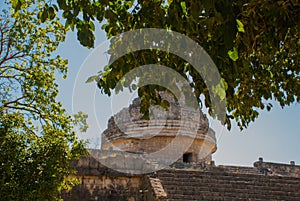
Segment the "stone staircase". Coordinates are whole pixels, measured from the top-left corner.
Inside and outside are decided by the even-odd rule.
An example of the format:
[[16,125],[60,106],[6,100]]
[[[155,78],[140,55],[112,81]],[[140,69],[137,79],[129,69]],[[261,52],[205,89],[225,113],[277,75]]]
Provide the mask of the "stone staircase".
[[243,173],[210,171],[180,170],[169,169],[157,172],[154,176],[160,180],[167,195],[167,201],[218,201],[250,200],[261,201],[271,200],[286,201],[300,201],[300,178],[296,177],[268,175],[250,173],[248,174]]

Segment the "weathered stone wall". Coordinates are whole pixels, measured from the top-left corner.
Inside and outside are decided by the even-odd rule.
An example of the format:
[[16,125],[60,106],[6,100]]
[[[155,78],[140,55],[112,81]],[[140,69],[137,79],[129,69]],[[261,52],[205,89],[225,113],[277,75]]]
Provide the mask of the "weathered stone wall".
[[92,157],[88,156],[87,157],[83,157],[78,161],[77,161],[72,164],[77,170],[77,174],[72,176],[79,179],[81,183],[73,188],[70,192],[65,192],[61,195],[65,201],[94,201],[98,200],[105,201],[139,201],[143,198],[141,198],[140,188],[142,177],[141,175],[134,175],[122,173],[112,170],[104,166]]
[[269,162],[263,162],[263,158],[259,158],[259,160],[253,163],[253,167],[239,166],[231,166],[225,165],[227,166],[221,165],[215,166],[214,161],[213,162],[212,160],[210,164],[200,163],[202,164],[188,163],[175,163],[171,166],[176,169],[185,169],[187,170],[191,169],[198,170],[202,170],[214,172],[225,172],[243,174],[251,174],[262,175],[279,176],[296,177],[300,178],[300,166],[295,164],[292,160],[290,164],[273,163]]
[[263,162],[263,159],[261,158],[258,159],[260,160],[256,162],[255,161],[253,165],[262,173],[270,175],[286,176],[299,177],[300,179],[300,166],[295,164],[294,160],[289,163],[291,164],[284,164],[267,162]]
[[[281,200],[297,201],[300,200],[300,166],[293,164],[283,164],[263,162],[262,159],[254,163],[254,167],[224,166],[215,166],[213,162],[209,165],[202,164],[182,163],[177,163],[177,165],[181,164],[183,169],[170,168],[143,175],[127,174],[115,171],[104,166],[92,157],[84,157],[72,164],[78,170],[77,174],[72,176],[80,178],[81,184],[73,188],[71,192],[66,192],[62,195],[65,201],[93,201],[97,200],[106,201],[154,201],[177,200],[191,201],[200,200],[212,201],[219,200],[226,200],[230,201],[239,200],[268,200],[272,201]],[[115,154],[117,152],[109,152]]]
[[145,158],[142,154],[131,153],[127,152],[111,150],[100,150],[102,151],[96,150],[91,150],[90,153],[91,155],[103,164],[114,170],[121,172],[124,172],[134,174],[139,174],[151,172],[164,168],[166,168],[165,161],[159,161],[154,158],[154,159],[149,158]]
[[[206,132],[209,127],[208,120],[206,116],[202,112],[197,109],[190,108],[182,103],[175,102],[173,98],[164,96],[166,97],[162,99],[168,100],[169,104],[168,110],[163,110],[159,107],[153,106],[150,107],[150,119],[161,120],[180,120],[184,121],[195,122],[199,125],[198,129],[203,132]],[[117,124],[120,125],[130,122],[140,121],[144,115],[140,113],[141,98],[136,98],[129,107],[121,110],[121,111],[114,115],[114,119]]]
[[133,131],[133,134],[143,134],[137,130],[142,130],[144,134],[150,134],[154,132],[150,129],[158,130],[156,129],[172,128],[172,136],[177,134],[176,130],[183,129],[183,130],[202,133],[203,134],[208,132],[209,126],[208,119],[201,111],[186,107],[181,107],[180,104],[175,102],[171,100],[169,109],[165,111],[155,107],[152,108],[152,112],[153,114],[150,120],[143,120],[140,110],[141,99],[137,97],[133,102],[128,108],[124,108],[119,112],[109,119],[107,129],[103,133],[103,142],[115,140],[120,138],[125,137]]
[[141,198],[139,190],[140,178],[138,177],[118,177],[106,175],[101,176],[74,176],[81,180],[81,184],[75,187],[69,192],[64,192],[63,197],[64,201],[97,201],[95,200],[108,201],[139,201]]
[[216,147],[214,143],[210,143],[206,140],[201,139],[185,138],[187,137],[177,136],[175,140],[174,137],[162,136],[157,136],[147,139],[138,139],[132,138],[115,140],[109,144],[103,145],[103,150],[109,150],[110,148],[115,149],[119,149],[125,151],[137,153],[145,153],[150,154],[159,151],[164,155],[160,155],[160,159],[165,157],[166,162],[169,158],[173,158],[177,156],[182,160],[182,153],[188,152],[193,154],[193,162],[202,162],[208,158],[210,162],[211,153],[215,151]]

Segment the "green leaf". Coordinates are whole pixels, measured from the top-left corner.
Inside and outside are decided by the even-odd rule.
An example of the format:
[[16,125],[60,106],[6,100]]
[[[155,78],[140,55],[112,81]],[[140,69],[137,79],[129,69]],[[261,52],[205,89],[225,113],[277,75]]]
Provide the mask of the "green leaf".
[[186,3],[185,2],[181,2],[180,4],[184,14],[186,15],[187,13]]
[[233,50],[229,50],[228,53],[229,56],[231,60],[236,61],[238,58],[238,50],[234,47],[233,46]]
[[238,32],[240,32],[244,33],[245,32],[243,23],[239,20],[237,18],[236,20],[237,24]]
[[53,7],[49,7],[48,12],[48,18],[51,20],[53,20],[55,17],[56,16],[55,11]]
[[47,10],[45,9],[44,9],[41,14],[40,16],[40,20],[43,22],[45,22],[47,20],[48,14]]
[[97,81],[98,77],[99,76],[95,75],[90,77],[86,80],[86,83],[90,83],[94,81]]
[[21,10],[20,9],[21,7],[24,2],[24,0],[12,0],[12,8],[16,10],[15,11]]
[[136,84],[132,84],[131,86],[132,90],[136,90],[137,89],[137,85]]
[[221,82],[220,83],[222,88],[226,90],[228,89],[228,85],[225,79],[223,78],[221,78]]

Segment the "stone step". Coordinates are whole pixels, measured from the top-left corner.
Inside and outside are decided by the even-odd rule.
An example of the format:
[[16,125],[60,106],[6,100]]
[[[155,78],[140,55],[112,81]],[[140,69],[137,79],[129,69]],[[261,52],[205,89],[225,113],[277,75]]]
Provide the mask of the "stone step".
[[232,189],[237,192],[242,191],[248,190],[255,191],[262,191],[260,190],[268,191],[281,192],[285,194],[291,192],[289,193],[299,194],[300,196],[300,188],[292,186],[286,186],[282,185],[282,186],[261,185],[260,186],[253,184],[252,186],[246,185],[236,185],[236,186],[224,184],[216,183],[207,183],[197,184],[193,186],[188,183],[172,184],[167,184],[163,182],[162,181],[163,186],[167,188],[168,189],[179,189],[194,190],[192,191],[199,190],[203,190],[208,189],[212,191],[212,190],[216,189],[223,192],[227,191],[228,189]]
[[177,191],[179,192],[175,192],[168,194],[168,198],[170,199],[193,200],[222,200],[226,198],[228,200],[287,200],[291,201],[293,200],[297,201],[300,200],[300,196],[281,196],[269,194],[256,194],[252,193],[248,194],[246,193],[242,193],[238,194],[233,192],[222,193],[216,192],[201,192],[201,194],[188,194],[188,195],[183,192]]
[[183,179],[177,178],[167,178],[161,177],[159,178],[163,178],[163,182],[167,185],[182,183],[184,183],[188,185],[188,186],[192,186],[203,183],[212,184],[217,184],[215,183],[229,185],[234,187],[242,185],[243,186],[253,186],[254,183],[257,187],[261,186],[282,187],[282,185],[286,186],[288,188],[300,188],[300,180],[297,181],[293,180],[284,180],[268,179],[268,178],[261,180],[256,179],[258,178],[247,179],[249,180],[244,180],[240,178],[235,178],[235,177],[223,179],[221,178],[203,178],[199,179],[191,178],[181,178]]
[[285,177],[264,175],[221,172],[180,171],[176,170],[170,171],[165,171],[158,172],[156,176],[159,177],[165,190],[168,195],[169,201],[174,200],[174,201],[181,200],[225,200],[253,200],[257,201],[266,200],[283,200],[296,201],[300,200],[300,178],[292,177]]
[[243,176],[233,174],[229,175],[216,174],[214,175],[209,174],[207,175],[192,175],[194,176],[186,175],[181,175],[179,174],[175,176],[176,175],[164,175],[158,174],[158,176],[164,178],[165,180],[182,181],[189,181],[193,180],[202,181],[210,180],[211,181],[215,180],[222,181],[222,180],[226,181],[230,181],[231,183],[238,182],[253,182],[255,179],[255,182],[264,181],[264,182],[268,181],[268,183],[278,183],[278,182],[282,183],[299,184],[300,178],[288,177],[273,176],[257,175],[250,174],[248,175],[241,175]]

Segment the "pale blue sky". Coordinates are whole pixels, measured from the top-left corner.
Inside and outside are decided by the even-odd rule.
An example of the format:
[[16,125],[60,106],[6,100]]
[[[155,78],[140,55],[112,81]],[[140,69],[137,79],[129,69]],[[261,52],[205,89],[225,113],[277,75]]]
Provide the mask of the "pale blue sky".
[[[260,157],[263,157],[265,161],[271,161],[275,162],[288,163],[293,160],[300,165],[300,104],[296,103],[283,109],[274,103],[274,108],[269,112],[262,112],[258,119],[242,132],[235,126],[229,131],[221,126],[216,121],[211,121],[211,127],[216,131],[217,143],[218,148],[216,152],[213,156],[213,160],[219,165],[244,165],[249,166]],[[75,108],[75,111],[84,110],[90,115],[89,123],[91,124],[87,134],[83,134],[84,138],[100,139],[100,134],[106,127],[108,118],[117,110],[111,107],[111,100],[107,97],[103,95],[96,89],[95,84],[86,84],[81,80],[80,86],[83,94],[75,97],[74,101],[80,103],[80,108]],[[60,87],[60,92],[59,99],[68,110],[72,113],[72,94],[77,74],[82,66],[87,69],[87,63],[82,65],[89,54],[93,49],[88,50],[80,45],[76,38],[76,33],[69,32],[65,43],[60,46],[58,53],[63,57],[69,59],[69,71],[68,78],[64,80],[59,79]],[[105,64],[106,60],[104,56],[96,61],[92,61],[93,68],[90,66],[89,72],[85,75],[87,79],[89,73],[94,74],[100,70],[100,66]],[[106,40],[105,33],[101,31],[96,31],[96,47]],[[131,99],[127,98],[123,105],[124,106],[128,105]],[[91,114],[95,111],[97,119]],[[96,96],[88,97],[95,92]]]

